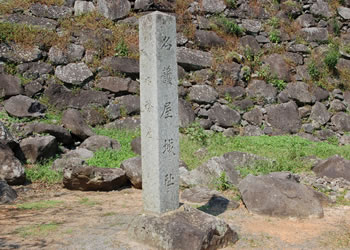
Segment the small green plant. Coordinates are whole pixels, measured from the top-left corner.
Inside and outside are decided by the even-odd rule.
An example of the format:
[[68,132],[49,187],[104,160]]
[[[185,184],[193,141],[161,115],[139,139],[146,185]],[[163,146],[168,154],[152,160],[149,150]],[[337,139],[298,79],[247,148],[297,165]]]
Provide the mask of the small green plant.
[[229,19],[223,16],[220,16],[217,20],[218,25],[222,27],[227,34],[229,34],[239,36],[243,35],[244,31],[244,29],[239,26],[233,19]]
[[193,123],[188,127],[183,129],[182,132],[190,138],[190,140],[197,142],[203,145],[207,145],[209,137],[207,133],[204,130],[199,123]]
[[217,179],[215,183],[216,189],[220,191],[224,191],[230,189],[232,186],[228,180],[228,179],[225,172],[223,171]]
[[232,103],[233,101],[233,100],[230,94],[228,93],[226,93],[224,97],[224,98],[227,102]]
[[340,36],[340,26],[336,18],[333,18],[332,20],[332,24],[331,22],[332,26],[333,32],[335,36]]
[[127,45],[124,40],[125,39],[121,39],[117,44],[115,48],[115,56],[126,57],[129,55],[129,50]]
[[268,20],[268,25],[272,26],[274,29],[278,29],[280,26],[280,19],[277,17],[275,16],[271,18]]
[[307,69],[309,74],[312,79],[316,81],[320,79],[321,73],[318,68],[315,61],[313,60],[308,64]]
[[242,68],[243,76],[243,80],[248,81],[250,80],[251,74],[251,70],[249,66],[243,66]]
[[275,87],[279,90],[281,91],[281,90],[285,89],[285,88],[287,84],[284,80],[275,78],[274,78],[269,81],[274,87]]
[[338,46],[331,46],[331,47],[327,52],[325,56],[324,61],[325,65],[331,70],[335,70],[335,68],[338,62],[340,55],[339,51]]
[[17,208],[21,210],[37,210],[49,208],[56,207],[64,203],[63,201],[49,200],[44,200],[46,201],[41,201],[35,202],[25,203],[17,205]]
[[51,233],[57,231],[58,227],[59,227],[60,223],[56,222],[50,222],[46,224],[38,224],[22,227],[18,228],[13,232],[17,234],[24,238],[32,236],[39,236],[41,237],[46,236]]
[[58,183],[62,181],[63,177],[62,173],[52,170],[51,167],[54,160],[55,159],[51,159],[51,160],[44,161],[41,163],[26,167],[26,175],[27,179],[33,182],[35,181],[39,181],[53,184],[54,183]]
[[233,8],[233,9],[237,7],[237,5],[236,0],[226,0],[226,3],[229,8]]
[[280,43],[281,41],[281,35],[279,31],[275,29],[273,29],[273,30],[269,32],[269,40],[273,43]]

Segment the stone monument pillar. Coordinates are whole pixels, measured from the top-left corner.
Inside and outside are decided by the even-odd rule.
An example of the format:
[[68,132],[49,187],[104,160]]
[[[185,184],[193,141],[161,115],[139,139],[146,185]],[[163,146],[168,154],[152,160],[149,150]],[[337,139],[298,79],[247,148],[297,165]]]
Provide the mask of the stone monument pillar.
[[141,139],[142,161],[142,182],[144,209],[151,212],[160,213],[177,209],[179,205],[179,134],[178,130],[179,126],[178,115],[178,83],[176,53],[176,24],[175,17],[157,11],[140,18],[139,32],[140,48],[141,115]]

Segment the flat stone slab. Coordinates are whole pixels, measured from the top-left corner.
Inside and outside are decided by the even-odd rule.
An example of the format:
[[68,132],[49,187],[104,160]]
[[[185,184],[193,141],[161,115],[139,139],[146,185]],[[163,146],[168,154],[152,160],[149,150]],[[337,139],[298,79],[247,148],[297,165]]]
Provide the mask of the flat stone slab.
[[168,213],[161,216],[149,215],[144,214],[137,217],[131,222],[127,233],[134,239],[150,246],[160,249],[192,250],[197,249],[216,249],[224,247],[231,243],[235,243],[238,239],[237,233],[232,230],[230,226],[223,221],[215,217],[188,206],[184,206],[173,212]]

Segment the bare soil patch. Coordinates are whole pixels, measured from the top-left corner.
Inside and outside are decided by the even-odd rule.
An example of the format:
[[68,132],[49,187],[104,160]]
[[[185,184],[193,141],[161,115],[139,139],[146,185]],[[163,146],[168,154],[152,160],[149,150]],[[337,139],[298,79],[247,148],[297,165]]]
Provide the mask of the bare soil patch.
[[[151,249],[128,238],[127,229],[129,223],[136,216],[142,213],[142,191],[137,189],[129,188],[111,192],[90,192],[72,191],[64,189],[60,186],[45,186],[38,184],[34,184],[27,186],[17,187],[19,197],[14,204],[0,206],[0,249]],[[218,216],[235,228],[239,235],[240,240],[234,245],[226,247],[225,249],[350,249],[350,206],[337,206],[325,208],[325,214],[324,218],[295,219],[291,218],[276,218],[250,214],[242,204],[237,210],[227,210]],[[40,203],[38,207],[30,207],[30,205]],[[21,204],[29,205],[26,210]]]

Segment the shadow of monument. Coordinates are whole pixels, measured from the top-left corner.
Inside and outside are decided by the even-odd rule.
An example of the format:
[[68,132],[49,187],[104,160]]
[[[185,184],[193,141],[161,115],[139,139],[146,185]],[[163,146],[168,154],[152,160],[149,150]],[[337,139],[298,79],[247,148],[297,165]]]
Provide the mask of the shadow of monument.
[[212,215],[215,216],[217,216],[225,212],[228,208],[232,208],[231,201],[221,196],[215,195],[213,195],[209,201],[204,205],[198,208],[199,210]]

